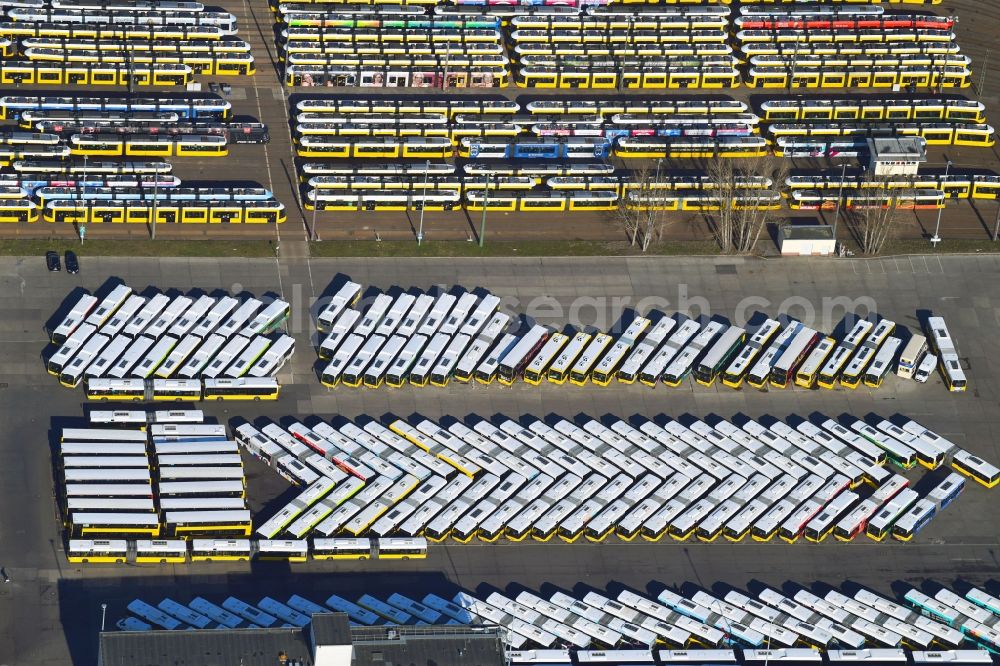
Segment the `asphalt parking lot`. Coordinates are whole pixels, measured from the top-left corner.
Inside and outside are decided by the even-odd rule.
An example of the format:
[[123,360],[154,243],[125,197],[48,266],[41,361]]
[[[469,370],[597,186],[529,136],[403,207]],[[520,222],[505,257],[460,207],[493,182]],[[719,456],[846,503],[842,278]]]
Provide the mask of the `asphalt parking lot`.
[[[518,582],[536,588],[545,583],[570,587],[584,580],[598,587],[614,581],[643,588],[649,581],[714,583],[857,580],[886,591],[892,580],[955,579],[983,582],[1000,575],[994,493],[975,486],[912,544],[832,543],[812,545],[646,542],[450,545],[434,546],[427,561],[363,564],[321,563],[287,566],[214,565],[101,567],[67,564],[56,514],[50,447],[57,428],[83,417],[82,393],[62,388],[44,372],[40,355],[48,342],[42,325],[55,314],[74,288],[97,289],[112,275],[140,291],[148,287],[280,293],[294,305],[290,327],[299,349],[282,378],[287,385],[279,402],[206,405],[204,409],[218,419],[297,416],[346,417],[423,414],[428,417],[482,415],[691,415],[750,416],[905,414],[992,461],[1000,461],[996,329],[1000,304],[1000,258],[986,257],[914,257],[889,260],[783,261],[728,259],[314,260],[86,259],[81,275],[48,274],[41,257],[0,259],[2,345],[0,349],[0,461],[0,562],[13,581],[0,587],[0,635],[0,665],[90,663],[102,603],[109,603],[108,620],[117,619],[128,599],[233,594],[252,597],[306,590],[427,590]],[[303,316],[305,302],[324,291],[336,276],[347,276],[367,287],[481,286],[506,299],[505,305],[547,324],[611,325],[627,307],[677,309],[741,320],[757,310],[772,315],[784,312],[826,330],[837,325],[847,304],[873,308],[904,326],[914,326],[919,309],[946,317],[968,370],[971,389],[967,394],[948,394],[937,379],[923,386],[890,378],[879,391],[769,391],[665,387],[479,386],[393,390],[324,389],[315,378],[311,323]],[[281,491],[269,472],[250,467],[250,492],[259,496]]]

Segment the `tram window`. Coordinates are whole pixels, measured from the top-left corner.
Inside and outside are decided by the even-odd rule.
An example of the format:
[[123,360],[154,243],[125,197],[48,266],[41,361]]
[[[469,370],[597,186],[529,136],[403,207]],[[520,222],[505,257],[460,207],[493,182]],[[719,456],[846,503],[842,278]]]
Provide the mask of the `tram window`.
[[916,109],[913,117],[917,119],[922,119],[927,118],[934,119],[942,117],[939,112],[932,110],[920,109]]
[[870,120],[880,119],[881,115],[880,111],[872,109],[874,110],[865,110],[862,115],[863,119]]
[[60,72],[43,72],[38,73],[38,80],[41,84],[42,82],[59,83],[60,81]]
[[593,74],[593,83],[594,87],[613,87],[615,84],[615,74]]
[[114,73],[93,72],[91,78],[93,83],[105,82],[110,83],[115,83],[115,78]]
[[908,112],[904,110],[898,109],[892,109],[887,111],[886,116],[889,119],[904,119],[908,118]]

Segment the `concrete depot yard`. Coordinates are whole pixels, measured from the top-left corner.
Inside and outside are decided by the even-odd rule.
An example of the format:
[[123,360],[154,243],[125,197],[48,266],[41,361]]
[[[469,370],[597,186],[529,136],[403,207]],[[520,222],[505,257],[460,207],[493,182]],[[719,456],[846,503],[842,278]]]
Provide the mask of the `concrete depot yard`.
[[[312,238],[333,241],[411,240],[416,234],[419,212],[313,212],[303,210],[290,129],[289,100],[328,95],[364,98],[406,95],[503,95],[514,100],[547,96],[609,97],[618,93],[614,90],[495,88],[433,90],[414,88],[287,88],[282,85],[283,65],[277,58],[274,39],[274,16],[265,3],[247,0],[224,0],[217,5],[238,17],[240,38],[250,43],[258,69],[253,77],[198,77],[207,91],[208,81],[227,82],[233,86],[231,99],[236,116],[255,116],[270,127],[271,142],[266,145],[236,145],[228,158],[175,158],[175,173],[187,184],[209,181],[257,182],[272,191],[286,207],[289,221],[277,228],[260,225],[159,225],[159,238],[230,238],[275,240],[289,250],[288,242]],[[993,115],[1000,100],[1000,57],[993,46],[1000,9],[995,3],[978,0],[954,0],[935,6],[898,5],[891,12],[925,11],[958,16],[955,34],[963,53],[971,57],[974,87],[942,92],[980,100],[987,105],[987,121],[996,124]],[[625,235],[611,212],[511,213],[489,212],[487,235],[490,241],[537,241],[552,240],[621,241]],[[998,210],[995,201],[950,201],[942,217],[941,236],[945,239],[986,239],[992,233]],[[1000,174],[1000,156],[996,147],[932,146],[928,149],[927,171],[942,171],[948,159],[953,161],[952,173],[986,169]],[[454,211],[449,213],[429,212],[425,216],[425,234],[428,241],[463,241],[476,235],[481,220],[478,212]],[[753,103],[789,95],[788,89],[755,89],[742,86],[732,89],[622,90],[622,94],[636,96],[658,95],[698,98],[721,95]],[[696,212],[666,212],[662,231],[667,240],[706,240],[712,236],[704,216]],[[77,233],[71,224],[0,224],[0,237],[73,239]],[[898,236],[907,239],[929,238],[935,232],[936,211],[899,211]],[[87,238],[149,238],[147,225],[90,224]],[[893,93],[885,89],[796,89],[794,94],[826,96],[840,99],[867,96],[878,99]],[[18,89],[19,94],[54,94],[59,91],[101,95],[125,88],[95,87]],[[811,171],[840,168],[840,160],[792,159],[790,168]],[[833,222],[833,211],[796,211],[784,209],[775,216]],[[706,166],[699,160],[667,160],[666,169],[697,169]],[[139,90],[143,96],[182,91],[159,87]],[[848,224],[840,224],[838,237],[845,242],[851,239]],[[771,247],[766,238],[761,243],[762,252]]]
[[[41,257],[0,258],[0,424],[0,564],[13,579],[0,592],[0,665],[92,664],[103,603],[108,603],[109,623],[122,616],[124,604],[136,597],[154,601],[168,595],[177,598],[303,594],[320,601],[333,592],[349,597],[398,590],[447,592],[483,584],[572,587],[582,581],[600,588],[613,581],[643,589],[649,582],[713,584],[719,580],[742,586],[755,579],[770,583],[856,580],[888,593],[891,582],[965,579],[979,584],[1000,577],[995,493],[974,485],[911,544],[831,541],[817,545],[650,542],[550,543],[433,545],[426,561],[284,565],[84,566],[67,564],[54,499],[56,491],[51,455],[59,427],[80,420],[86,408],[81,393],[60,387],[41,365],[48,338],[42,326],[57,314],[74,288],[96,289],[114,276],[140,291],[152,287],[279,293],[294,305],[290,328],[299,343],[296,355],[283,372],[284,393],[277,403],[234,403],[201,405],[222,422],[234,418],[403,416],[536,415],[752,416],[905,414],[992,461],[1000,461],[996,330],[1000,308],[1000,258],[984,256],[915,257],[868,261],[700,259],[295,260],[133,259],[85,258],[81,275],[48,274]],[[378,288],[447,286],[482,287],[505,299],[505,307],[551,325],[575,323],[609,328],[627,306],[719,315],[740,320],[759,310],[772,316],[784,312],[827,331],[842,319],[846,303],[870,308],[910,328],[921,309],[946,317],[968,370],[971,388],[967,394],[947,394],[937,377],[924,386],[891,378],[877,391],[733,390],[723,387],[661,387],[483,386],[391,390],[325,389],[316,380],[313,330],[303,307],[338,275]],[[282,492],[285,484],[255,462],[247,467],[254,509]]]

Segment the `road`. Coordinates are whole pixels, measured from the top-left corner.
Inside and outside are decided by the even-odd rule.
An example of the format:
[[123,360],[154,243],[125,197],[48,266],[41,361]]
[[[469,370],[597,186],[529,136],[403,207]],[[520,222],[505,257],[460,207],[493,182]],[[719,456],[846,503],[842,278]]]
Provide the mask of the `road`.
[[[279,402],[204,405],[213,418],[323,418],[421,414],[429,417],[587,415],[750,416],[905,414],[993,461],[1000,461],[997,366],[1000,259],[992,257],[917,257],[871,261],[650,259],[334,260],[88,259],[80,276],[46,273],[42,258],[0,258],[0,378],[0,505],[0,562],[13,581],[0,587],[0,634],[11,638],[0,645],[0,665],[91,664],[102,603],[109,603],[108,620],[117,619],[129,599],[175,597],[276,594],[397,590],[438,590],[518,583],[529,586],[621,583],[641,588],[650,583],[725,582],[743,586],[754,578],[773,583],[856,580],[886,591],[893,580],[985,581],[1000,576],[995,494],[975,485],[912,544],[812,545],[646,542],[441,545],[424,562],[309,563],[290,567],[237,564],[111,567],[70,565],[65,561],[54,499],[55,486],[51,452],[60,427],[80,422],[86,408],[80,392],[62,388],[44,372],[41,357],[48,341],[42,325],[55,320],[75,288],[97,289],[112,276],[141,291],[147,287],[281,293],[294,307],[289,326],[299,349],[282,378],[287,385]],[[386,390],[324,389],[315,378],[312,328],[306,307],[345,274],[369,288],[457,286],[486,288],[504,299],[504,306],[546,324],[612,326],[626,308],[676,310],[743,321],[757,311],[772,315],[787,313],[827,331],[837,327],[847,308],[872,309],[906,327],[914,327],[919,310],[946,316],[968,371],[971,388],[967,394],[948,394],[936,378],[925,386],[890,378],[880,390],[774,391],[658,387],[489,386]],[[250,489],[255,508],[264,506],[284,488],[269,471],[250,465]]]

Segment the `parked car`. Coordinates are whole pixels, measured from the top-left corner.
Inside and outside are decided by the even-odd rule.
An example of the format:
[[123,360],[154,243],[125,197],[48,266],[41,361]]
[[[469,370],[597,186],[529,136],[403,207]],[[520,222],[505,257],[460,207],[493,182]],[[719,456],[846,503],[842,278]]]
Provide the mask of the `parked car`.
[[77,256],[72,250],[67,250],[64,256],[64,260],[67,273],[72,274],[77,274],[80,268]]
[[60,258],[58,253],[50,250],[46,252],[45,256],[47,269],[51,272],[59,272],[61,269],[61,265]]

